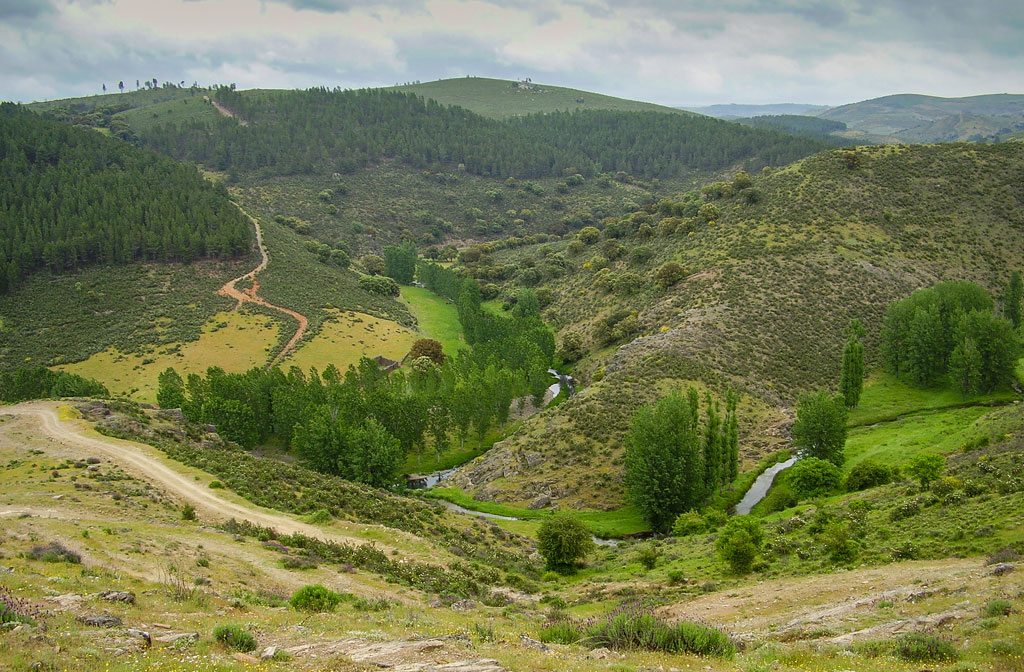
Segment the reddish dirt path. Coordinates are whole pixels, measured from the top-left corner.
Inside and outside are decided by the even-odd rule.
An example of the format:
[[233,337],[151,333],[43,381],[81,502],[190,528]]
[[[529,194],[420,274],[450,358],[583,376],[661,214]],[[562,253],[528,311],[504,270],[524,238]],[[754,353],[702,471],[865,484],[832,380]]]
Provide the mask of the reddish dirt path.
[[[218,290],[218,294],[234,299],[238,302],[233,310],[237,310],[245,302],[252,302],[278,311],[295,318],[299,324],[296,332],[276,357],[270,362],[270,366],[274,365],[293,349],[297,342],[303,337],[308,326],[308,319],[303,315],[293,310],[275,305],[258,296],[259,282],[255,280],[255,276],[266,268],[268,261],[268,256],[263,242],[262,231],[258,223],[252,216],[247,214],[255,229],[258,246],[261,256],[261,262],[255,269],[226,283]],[[253,279],[253,287],[245,292],[238,290],[235,286],[236,282]]]

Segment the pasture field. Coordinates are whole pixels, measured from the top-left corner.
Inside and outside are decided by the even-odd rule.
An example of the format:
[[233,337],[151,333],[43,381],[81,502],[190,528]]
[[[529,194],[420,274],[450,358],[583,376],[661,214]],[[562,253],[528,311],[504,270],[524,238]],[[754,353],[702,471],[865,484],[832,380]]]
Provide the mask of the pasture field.
[[203,327],[199,340],[160,346],[150,346],[133,353],[125,353],[114,347],[108,348],[80,362],[57,366],[57,369],[102,381],[114,395],[122,395],[141,402],[156,402],[157,376],[168,367],[174,367],[183,378],[191,373],[203,374],[209,366],[219,366],[227,372],[239,372],[266,364],[270,351],[277,342],[280,326],[269,316],[243,310],[216,314]]

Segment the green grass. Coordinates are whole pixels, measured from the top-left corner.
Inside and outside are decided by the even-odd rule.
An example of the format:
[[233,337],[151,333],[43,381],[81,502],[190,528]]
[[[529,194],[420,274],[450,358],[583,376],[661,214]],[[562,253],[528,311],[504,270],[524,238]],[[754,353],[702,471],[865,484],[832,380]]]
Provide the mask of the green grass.
[[121,118],[138,134],[145,135],[146,131],[155,126],[167,123],[179,124],[193,120],[204,121],[211,121],[220,116],[218,111],[211,105],[202,101],[202,95],[195,95],[151,104],[141,107],[137,107],[118,114],[114,118]]
[[659,111],[674,114],[692,114],[676,108],[544,84],[532,84],[533,89],[517,89],[514,81],[475,77],[465,77],[392,87],[397,90],[411,92],[426,98],[431,98],[445,105],[457,105],[485,116],[498,119],[535,113],[569,110]]
[[[572,511],[573,515],[586,524],[592,533],[600,537],[613,538],[635,533],[649,531],[650,527],[643,519],[639,511],[634,506],[626,506],[613,511],[596,511],[590,510]],[[554,513],[549,510],[533,510],[490,502],[483,502],[476,500],[457,488],[433,488],[425,493],[427,497],[447,500],[464,508],[482,512],[518,518],[524,520],[542,521]]]
[[[1012,389],[1006,388],[991,394],[965,396],[958,391],[951,388],[929,389],[918,388],[903,383],[890,374],[882,372],[875,372],[867,379],[858,407],[850,411],[849,418],[849,426],[855,427],[893,420],[900,416],[917,412],[982,404],[987,404],[1011,401],[1020,397]],[[1024,363],[1018,363],[1018,372],[1024,371]]]
[[455,305],[424,288],[408,286],[401,286],[401,295],[411,314],[416,318],[419,329],[424,337],[435,339],[442,343],[444,354],[452,356],[469,345],[463,340],[461,327]]
[[922,452],[950,453],[960,448],[967,439],[974,438],[978,431],[973,425],[992,412],[993,408],[977,407],[940,409],[916,414],[902,419],[866,427],[855,428],[849,432],[845,449],[846,460],[843,467],[847,470],[862,460],[870,458],[882,464],[897,465]]

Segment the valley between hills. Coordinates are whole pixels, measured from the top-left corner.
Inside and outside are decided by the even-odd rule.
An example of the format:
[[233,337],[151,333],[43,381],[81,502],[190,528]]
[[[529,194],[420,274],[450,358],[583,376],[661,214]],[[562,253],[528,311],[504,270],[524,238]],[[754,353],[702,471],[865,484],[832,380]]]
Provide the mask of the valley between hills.
[[[1024,660],[1024,488],[1020,270],[1024,265],[1024,144],[1008,133],[981,143],[845,144],[816,120],[852,120],[852,105],[765,127],[568,89],[468,78],[386,89],[281,91],[173,86],[0,109],[5,246],[0,277],[0,499],[0,668],[16,670],[266,669],[497,672],[504,670],[1020,670]],[[744,516],[735,508],[760,475],[794,458]],[[1010,114],[981,96],[948,106],[965,116]],[[854,142],[901,140],[879,115]],[[940,115],[943,104],[899,98]]]

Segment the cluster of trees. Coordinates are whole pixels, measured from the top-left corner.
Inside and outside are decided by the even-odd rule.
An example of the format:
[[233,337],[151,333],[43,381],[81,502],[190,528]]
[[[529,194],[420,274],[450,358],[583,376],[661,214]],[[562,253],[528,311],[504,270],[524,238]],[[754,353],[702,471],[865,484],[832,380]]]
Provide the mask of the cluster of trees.
[[44,119],[11,103],[2,103],[0,107],[0,293],[12,291],[27,275],[43,267],[59,272],[90,264],[122,264],[140,260],[189,261],[209,256],[230,257],[249,251],[253,232],[247,220],[229,200],[225,188],[208,183],[195,168],[86,129]]
[[71,373],[53,371],[43,366],[21,368],[0,373],[0,402],[12,403],[34,399],[71,397],[109,397],[109,392],[103,384]]
[[385,274],[401,284],[411,284],[414,280],[418,255],[416,246],[412,241],[406,240],[399,246],[389,245],[383,249],[385,269]]
[[837,145],[846,145],[857,144],[854,140],[831,134],[847,130],[846,123],[839,121],[803,115],[763,115],[761,116],[736,119],[736,123],[751,127],[778,131],[810,137]]
[[143,141],[164,153],[226,170],[263,170],[277,175],[322,172],[350,172],[392,156],[414,167],[435,170],[454,165],[473,174],[496,177],[591,176],[602,171],[620,171],[650,177],[676,177],[698,170],[716,170],[746,160],[754,167],[787,163],[828,147],[825,143],[782,133],[749,128],[695,115],[599,111],[557,112],[496,121],[455,106],[447,107],[410,93],[381,90],[347,90],[318,88],[253,96],[220,87],[214,97],[250,124],[243,126],[228,118],[163,125],[145,132]]
[[969,282],[943,282],[929,289],[919,290],[906,299],[893,303],[888,307],[882,330],[881,354],[886,369],[906,382],[920,386],[933,386],[948,381],[966,394],[990,391],[1011,380],[1019,346],[1012,322],[995,314],[993,300],[984,288]]
[[[343,374],[332,366],[319,373],[314,369],[307,375],[294,366],[286,373],[277,368],[230,374],[212,366],[203,377],[192,373],[185,380],[172,368],[160,374],[157,400],[162,408],[178,407],[194,422],[214,424],[223,436],[249,448],[276,434],[314,469],[377,486],[392,484],[408,454],[420,455],[430,443],[439,456],[455,438],[463,445],[471,433],[481,445],[490,429],[506,424],[515,399],[531,396],[538,406],[551,379],[547,371],[554,355],[554,336],[539,318],[537,305],[505,317],[484,312],[477,283],[431,263],[422,265],[434,288],[458,281],[458,307],[467,341],[475,347],[445,358],[437,341],[424,340],[414,345],[405,368],[386,373],[372,360],[366,358]],[[364,277],[393,283],[390,278]]]
[[636,504],[655,531],[666,532],[680,514],[701,507],[736,477],[738,466],[738,425],[736,409],[738,397],[731,389],[727,393],[724,419],[718,402],[713,402],[709,392],[705,394],[703,423],[701,417],[698,391],[691,387],[684,394],[679,391],[671,393],[654,404],[641,407],[635,415],[625,441],[625,480],[631,501]]

